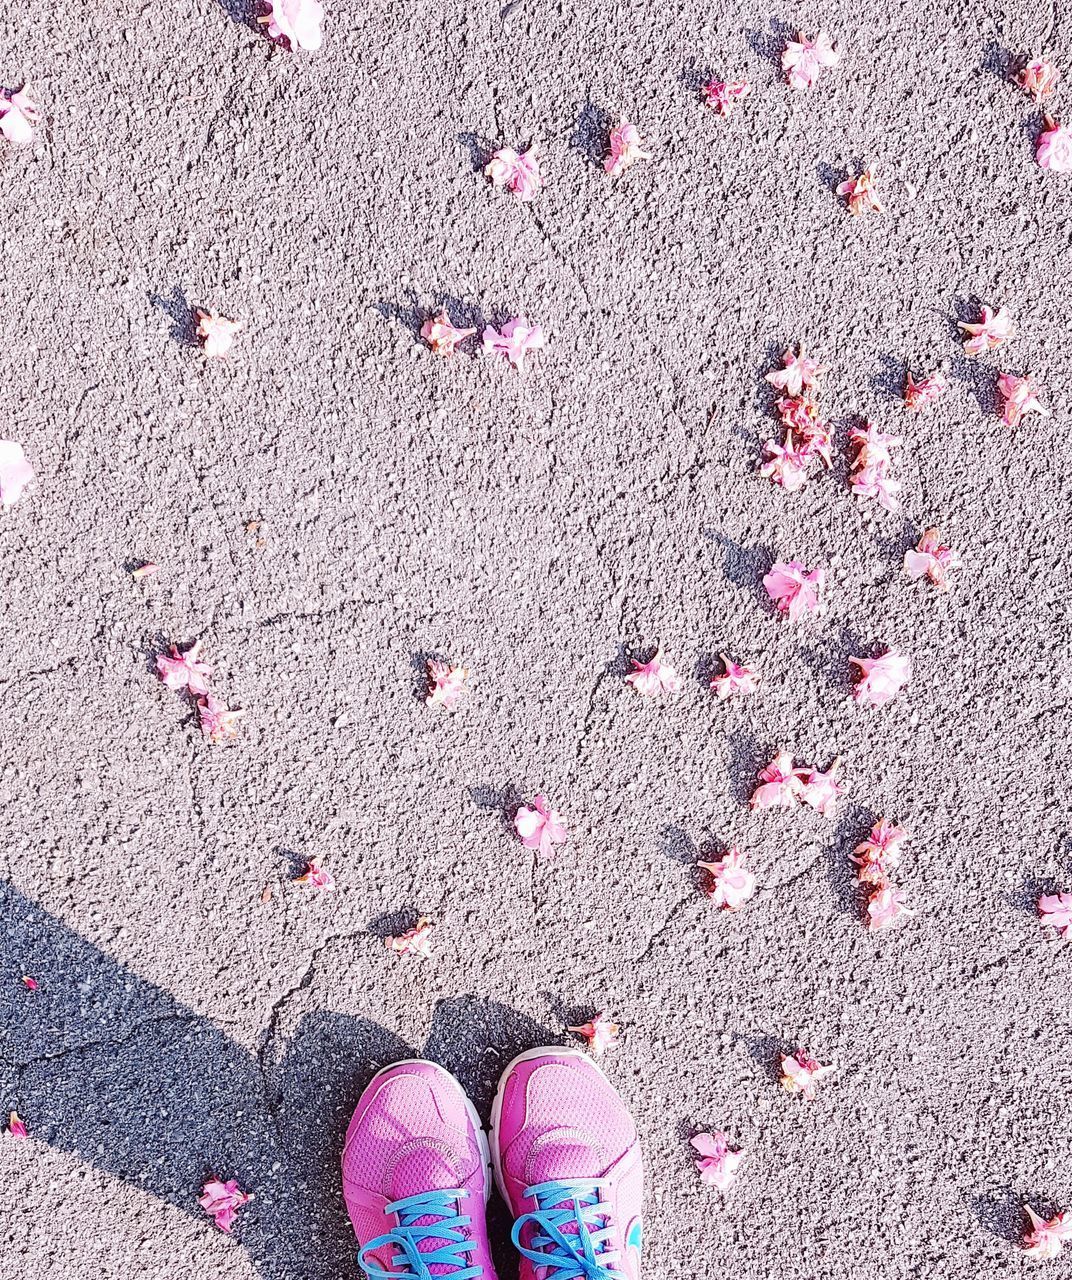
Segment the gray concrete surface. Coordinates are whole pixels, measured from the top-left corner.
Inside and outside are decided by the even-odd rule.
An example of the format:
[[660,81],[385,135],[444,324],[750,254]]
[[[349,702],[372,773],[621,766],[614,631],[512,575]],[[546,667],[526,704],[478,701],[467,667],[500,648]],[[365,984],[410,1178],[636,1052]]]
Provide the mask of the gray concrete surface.
[[[1068,784],[1070,363],[1067,332],[1072,183],[1033,166],[1031,101],[1002,80],[1005,53],[1047,48],[1072,72],[1072,43],[1063,6],[891,3],[771,11],[755,4],[332,4],[320,55],[290,57],[253,30],[241,0],[71,7],[30,0],[0,7],[0,81],[34,88],[47,116],[30,151],[1,150],[0,433],[22,440],[40,476],[34,495],[0,517],[0,871],[3,879],[2,1098],[29,1121],[33,1143],[0,1143],[3,1278],[325,1280],[356,1275],[335,1164],[349,1108],[378,1063],[424,1051],[458,1073],[483,1109],[506,1059],[604,1005],[627,1026],[609,1069],[638,1116],[649,1163],[648,1268],[651,1275],[804,1279],[1069,1275],[1021,1258],[1019,1204],[1072,1208],[1069,1000],[1072,954],[1039,929],[1033,897],[1072,882]],[[837,471],[789,498],[754,474],[772,403],[761,374],[798,337],[831,366],[824,400],[840,439]],[[550,334],[527,377],[469,356],[440,363],[414,337],[421,318],[446,298],[456,319],[527,314]],[[919,912],[897,933],[873,939],[862,929],[847,853],[880,813],[914,833],[901,880]],[[1036,375],[1055,414],[1007,431],[993,413],[997,362],[959,359],[954,323],[976,300],[1010,306],[1021,330],[1000,367]],[[212,750],[150,668],[163,643],[199,638],[246,721],[240,744]],[[836,818],[746,809],[756,769],[781,745],[820,763],[841,752],[852,787]],[[841,445],[855,413],[902,429],[903,520],[849,496]],[[829,613],[797,629],[783,624],[760,597],[761,573],[789,555],[830,567]],[[742,845],[764,887],[739,916],[717,915],[697,891],[690,863],[715,840]],[[849,701],[847,657],[886,641],[912,654],[915,679],[888,709],[867,713]],[[773,59],[796,23],[829,29],[845,57],[810,96],[790,97]],[[539,145],[550,186],[528,209],[484,184],[472,161],[483,145]],[[545,788],[573,836],[555,864],[536,866],[510,835],[503,809]],[[750,1155],[726,1204],[698,1184],[686,1137],[722,1126]],[[966,560],[947,598],[901,575],[902,551],[935,522]],[[597,168],[601,124],[622,111],[638,123],[656,158],[612,186]],[[624,659],[659,640],[686,679],[675,701],[652,706],[623,686]],[[455,716],[429,714],[415,694],[429,652],[470,664],[473,694]],[[776,1054],[801,1042],[841,1070],[812,1107],[777,1090]],[[254,1190],[234,1240],[218,1234],[193,1201],[212,1171]],[[766,682],[753,701],[718,705],[704,685],[718,651],[759,662]],[[861,160],[878,161],[887,215],[851,221],[831,187]],[[246,322],[230,361],[208,367],[189,337],[198,304]],[[948,361],[953,389],[936,410],[909,419],[896,399],[906,362],[919,374]],[[396,961],[380,937],[417,910],[440,920],[433,963]],[[728,123],[701,108],[695,87],[708,70],[749,77],[756,94]],[[321,856],[340,882],[335,897],[311,902],[287,882],[307,855]],[[158,578],[135,585],[127,570],[144,557],[160,563]]]

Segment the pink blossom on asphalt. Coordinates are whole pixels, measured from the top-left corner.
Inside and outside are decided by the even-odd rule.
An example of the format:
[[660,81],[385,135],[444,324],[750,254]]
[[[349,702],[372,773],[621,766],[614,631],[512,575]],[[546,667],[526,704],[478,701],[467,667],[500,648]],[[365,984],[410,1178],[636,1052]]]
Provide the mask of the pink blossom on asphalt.
[[788,349],[783,355],[783,369],[771,372],[765,375],[765,380],[777,389],[784,392],[788,397],[801,397],[806,389],[817,387],[819,378],[829,370],[805,355],[802,345],[797,354]]
[[294,883],[318,892],[330,892],[335,890],[336,884],[333,875],[324,868],[318,858],[310,858],[303,873],[295,879]]
[[651,153],[643,149],[642,140],[636,126],[623,119],[610,133],[610,153],[604,160],[604,167],[607,174],[612,177],[618,177],[637,161],[651,159]]
[[795,771],[802,782],[800,798],[803,803],[813,808],[824,817],[833,817],[837,798],[844,792],[845,787],[834,779],[834,775],[840,763],[840,758],[836,758],[825,772],[815,767]]
[[1050,171],[1062,173],[1072,172],[1072,130],[1059,124],[1048,116],[1043,119],[1046,127],[1036,141],[1036,160],[1039,166]]
[[820,31],[813,40],[800,33],[797,41],[790,41],[782,54],[781,65],[786,74],[787,84],[795,90],[806,90],[811,87],[823,69],[835,66],[840,58],[839,52],[834,49],[830,38],[825,31]]
[[159,571],[159,566],[152,562],[146,562],[131,571],[131,576],[134,581],[139,581],[156,575]]
[[963,342],[965,354],[974,357],[998,348],[1011,338],[1015,332],[1011,316],[1007,309],[1001,306],[996,312],[986,305],[982,305],[980,321],[970,323],[960,322],[958,327],[971,336]]
[[610,1019],[605,1011],[595,1016],[591,1021],[579,1026],[571,1026],[566,1029],[587,1039],[592,1053],[597,1057],[602,1056],[603,1052],[617,1042],[621,1028]]
[[29,991],[34,992],[38,990],[39,984],[32,976],[24,976],[20,979],[24,985]]
[[20,1117],[16,1111],[11,1111],[9,1115],[7,1131],[10,1137],[15,1140],[26,1140],[28,1136],[28,1131],[24,1121]]
[[225,1182],[216,1179],[212,1179],[204,1184],[198,1203],[214,1221],[219,1230],[229,1235],[232,1231],[237,1209],[252,1199],[251,1195],[241,1190],[237,1182],[233,1179]]
[[210,358],[217,358],[226,356],[232,345],[235,336],[242,328],[242,324],[225,318],[212,311],[197,310],[198,322],[197,334],[202,339],[205,353]]
[[752,794],[749,802],[752,809],[766,809],[774,807],[794,808],[800,801],[803,785],[793,765],[792,755],[787,752],[780,752],[771,763],[762,769],[759,774],[760,784]]
[[484,170],[485,174],[496,187],[505,186],[522,202],[532,201],[543,187],[543,181],[537,156],[533,148],[520,153],[510,148],[502,148],[494,153]]
[[446,309],[442,308],[436,317],[426,319],[421,328],[420,335],[429,345],[435,354],[445,357],[453,354],[459,344],[478,332],[475,328],[460,329],[452,326]]
[[[776,404],[777,411],[784,427],[795,434],[803,436],[811,432],[818,421],[819,409],[818,403],[812,394],[804,393],[799,395],[789,395],[779,398]],[[780,379],[785,371],[779,371],[765,376],[768,381],[773,377]]]
[[911,410],[920,410],[934,403],[948,388],[948,380],[944,373],[935,371],[916,382],[913,378],[911,371],[907,372],[904,394],[905,405]]
[[901,482],[893,477],[888,464],[880,463],[856,470],[850,476],[850,487],[855,496],[873,499],[887,511],[895,512],[900,508],[898,495],[902,487]]
[[1024,1204],[1024,1210],[1031,1226],[1022,1239],[1025,1255],[1038,1259],[1047,1260],[1058,1257],[1062,1252],[1064,1243],[1072,1240],[1072,1213],[1059,1213],[1049,1220],[1044,1219],[1033,1210],[1030,1205]]
[[0,131],[7,140],[15,145],[28,145],[33,139],[33,126],[40,120],[40,112],[38,106],[29,96],[25,87],[21,90],[10,94],[0,90]]
[[567,842],[568,833],[558,812],[551,808],[545,795],[539,794],[534,797],[533,807],[522,806],[515,816],[514,825],[521,842],[525,847],[537,850],[538,856],[547,859],[554,855],[554,846]]
[[460,696],[466,691],[464,685],[468,672],[466,668],[459,666],[452,667],[448,662],[428,658],[427,663],[429,690],[425,700],[428,706],[439,706],[449,711],[453,710]]
[[861,883],[880,886],[887,881],[891,872],[901,861],[903,844],[909,839],[907,831],[883,817],[873,825],[867,838],[854,848],[851,859],[858,867],[857,878]]
[[724,655],[719,655],[725,669],[723,674],[713,677],[711,681],[711,688],[721,700],[737,695],[750,695],[756,691],[758,678],[756,671],[746,665],[736,663]]
[[941,589],[948,589],[948,573],[961,565],[958,554],[950,548],[940,543],[938,529],[932,527],[924,531],[915,549],[906,550],[904,560],[904,570],[913,581],[926,577],[936,586]]
[[860,668],[860,675],[852,695],[861,706],[881,707],[894,698],[911,676],[911,664],[908,658],[890,649],[883,654],[874,658],[859,658],[850,656],[849,661]]
[[484,354],[500,354],[520,372],[524,372],[524,358],[531,351],[542,349],[545,344],[545,336],[540,325],[530,326],[525,317],[517,317],[504,324],[501,333],[489,325],[484,331],[482,337]]
[[1064,892],[1055,894],[1040,896],[1037,906],[1042,924],[1054,927],[1064,940],[1072,942],[1072,892]]
[[856,176],[850,176],[836,188],[837,194],[846,197],[849,213],[857,216],[870,211],[880,213],[885,211],[876,195],[876,164],[870,164]]
[[784,446],[774,441],[767,441],[764,445],[764,461],[760,468],[761,476],[784,488],[788,493],[798,492],[803,486],[808,478],[808,469],[813,453],[807,445],[795,446],[791,432],[787,434]]
[[887,883],[877,886],[872,892],[867,905],[867,927],[869,931],[876,932],[887,928],[903,915],[909,913],[909,909],[905,904],[903,891]]
[[863,426],[853,427],[849,433],[849,440],[856,450],[853,466],[862,469],[892,465],[892,449],[902,444],[902,438],[885,432],[869,422],[864,422]]
[[1051,96],[1056,90],[1060,75],[1058,68],[1045,58],[1038,57],[1030,60],[1020,69],[1015,78],[1017,83],[1034,98],[1036,105],[1040,105],[1044,98]]
[[12,505],[19,500],[26,488],[34,480],[34,473],[21,444],[14,441],[0,440],[0,506]]
[[634,670],[625,676],[625,682],[633,686],[637,693],[646,697],[655,697],[677,693],[680,685],[680,681],[675,669],[663,661],[661,645],[648,662],[642,663],[635,658],[631,659]]
[[763,585],[779,612],[785,614],[791,622],[799,621],[805,614],[820,610],[824,576],[822,567],[809,572],[800,561],[776,562],[762,580]]
[[430,918],[422,916],[412,928],[397,936],[389,936],[384,940],[388,950],[397,955],[414,955],[427,959],[431,959],[431,935],[436,923]]
[[1006,373],[1000,373],[997,386],[1004,403],[1001,421],[1012,429],[1017,426],[1026,413],[1036,412],[1043,416],[1051,416],[1050,412],[1038,398],[1037,391],[1030,377],[1020,377]]
[[192,695],[203,695],[209,693],[208,678],[212,673],[213,668],[200,659],[202,641],[198,640],[182,653],[173,645],[170,655],[158,655],[156,659],[157,671],[164,684],[170,689],[177,691],[187,688]]
[[287,40],[292,48],[301,48],[311,52],[318,51],[322,44],[321,24],[324,17],[324,10],[319,0],[266,0],[270,13],[257,19],[260,23],[267,24],[268,34],[274,40]]
[[798,1049],[794,1054],[781,1056],[781,1086],[789,1093],[800,1094],[803,1100],[807,1102],[813,1101],[817,1095],[818,1084],[826,1077],[837,1069],[832,1065],[822,1065],[804,1049]]
[[754,875],[742,866],[742,854],[734,845],[721,859],[713,862],[700,861],[696,864],[710,875],[711,886],[705,895],[719,907],[731,911],[739,909],[743,904],[754,896],[756,889],[756,881]]
[[202,734],[207,741],[215,744],[237,737],[239,731],[238,720],[246,713],[241,709],[229,709],[225,702],[208,692],[204,697],[199,698],[197,704]]
[[746,80],[721,82],[713,79],[703,87],[705,102],[724,118],[730,115],[735,104],[751,94],[753,88]]
[[745,1155],[743,1151],[731,1149],[724,1132],[700,1133],[690,1139],[691,1144],[701,1158],[695,1162],[702,1183],[722,1192],[728,1191],[735,1180],[737,1170]]

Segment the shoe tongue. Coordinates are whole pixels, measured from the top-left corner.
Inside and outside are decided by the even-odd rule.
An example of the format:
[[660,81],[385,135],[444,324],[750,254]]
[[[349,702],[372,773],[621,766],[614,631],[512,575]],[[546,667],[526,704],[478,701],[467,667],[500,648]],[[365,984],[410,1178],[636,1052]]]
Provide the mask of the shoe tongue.
[[553,1181],[581,1182],[586,1179],[598,1179],[605,1173],[606,1154],[587,1137],[569,1130],[554,1130],[542,1136],[534,1146],[527,1163],[526,1176],[530,1186]]
[[[390,1182],[390,1194],[393,1199],[402,1199],[424,1192],[458,1189],[462,1184],[462,1175],[455,1162],[446,1152],[434,1147],[423,1146],[403,1155],[396,1164]],[[451,1242],[433,1235],[420,1240],[416,1246],[422,1255],[438,1249]],[[443,1263],[434,1263],[427,1267],[431,1276],[451,1276],[458,1270],[459,1266]],[[442,1220],[442,1214],[432,1213],[415,1218],[411,1224],[419,1227],[432,1226]],[[458,1207],[452,1203],[447,1211],[456,1212]],[[469,1237],[470,1233],[467,1227],[464,1234]]]

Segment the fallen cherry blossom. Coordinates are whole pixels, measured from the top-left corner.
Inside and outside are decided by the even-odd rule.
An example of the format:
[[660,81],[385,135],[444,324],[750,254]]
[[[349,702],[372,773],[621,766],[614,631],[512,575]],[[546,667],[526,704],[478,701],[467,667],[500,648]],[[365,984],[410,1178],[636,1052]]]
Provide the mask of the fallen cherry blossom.
[[176,646],[172,646],[170,655],[158,655],[156,659],[157,671],[163,683],[170,689],[177,691],[188,689],[193,695],[204,695],[209,693],[207,679],[212,673],[213,667],[199,659],[202,641],[198,639],[187,650],[180,652]]
[[841,56],[833,46],[830,38],[825,31],[820,31],[813,40],[798,32],[798,41],[790,41],[782,54],[781,65],[786,74],[787,84],[795,90],[806,90],[811,87],[823,69],[835,67]]
[[808,477],[808,469],[814,452],[805,444],[794,446],[793,435],[788,432],[784,446],[774,441],[767,441],[764,445],[764,460],[760,468],[761,476],[784,488],[787,493],[797,492],[802,488]]
[[805,355],[803,345],[796,354],[790,350],[784,351],[782,358],[784,369],[770,372],[765,375],[765,380],[777,389],[783,391],[788,397],[797,398],[801,397],[806,389],[817,387],[819,378],[828,371],[827,367],[823,367]]
[[771,763],[762,769],[758,775],[761,783],[754,791],[749,802],[751,809],[766,809],[774,807],[794,808],[800,801],[803,785],[793,765],[792,755],[787,752],[780,752]]
[[239,731],[238,720],[246,713],[241,709],[229,709],[225,702],[210,693],[198,699],[197,704],[201,730],[204,738],[210,742],[217,744],[225,740],[237,737]]
[[737,664],[725,655],[719,654],[725,669],[724,673],[711,679],[711,688],[722,701],[734,695],[749,695],[756,692],[758,676],[755,670],[743,664]]
[[323,37],[320,27],[324,17],[324,9],[318,0],[266,0],[270,13],[257,19],[259,23],[267,24],[268,34],[274,40],[286,39],[292,48],[301,48],[311,52],[319,51]]
[[551,809],[545,795],[539,794],[534,797],[532,809],[523,805],[515,815],[514,826],[524,847],[536,849],[540,858],[548,859],[554,856],[554,845],[565,843],[569,836],[558,812]]
[[884,884],[874,888],[867,905],[867,926],[869,931],[876,932],[888,927],[904,914],[910,914],[909,909],[905,904],[903,891],[889,884]]
[[850,476],[850,487],[855,496],[873,499],[888,512],[895,512],[900,508],[898,495],[902,487],[901,482],[892,476],[888,463],[880,463],[856,470]]
[[828,1075],[837,1070],[834,1065],[822,1065],[804,1049],[799,1049],[792,1055],[782,1055],[780,1084],[787,1092],[801,1095],[804,1101],[809,1102],[815,1100],[819,1083]]
[[571,1026],[566,1029],[583,1037],[588,1041],[591,1052],[597,1057],[601,1056],[606,1049],[616,1044],[620,1033],[619,1025],[610,1020],[605,1011],[595,1016],[592,1020],[580,1026]]
[[791,622],[799,621],[805,614],[817,611],[821,608],[821,599],[824,580],[824,571],[821,567],[809,572],[802,563],[795,561],[776,562],[762,580],[763,585],[779,612],[785,614]]
[[397,955],[414,955],[424,958],[431,958],[431,933],[435,926],[435,922],[431,918],[421,917],[413,927],[399,936],[388,936],[385,940],[386,948]]
[[436,317],[426,319],[420,330],[420,335],[429,345],[434,353],[444,357],[452,355],[459,344],[478,332],[475,328],[460,329],[453,326],[446,309],[442,308]]
[[728,1191],[734,1182],[738,1167],[746,1156],[742,1150],[731,1149],[724,1132],[699,1133],[690,1139],[691,1145],[702,1158],[695,1162],[702,1183],[723,1192]]
[[504,324],[501,333],[489,325],[483,332],[482,338],[484,354],[500,354],[520,372],[524,372],[524,361],[527,354],[531,351],[542,349],[545,345],[545,336],[540,325],[530,326],[525,317],[517,317]]
[[1035,157],[1039,166],[1047,170],[1063,173],[1072,172],[1072,130],[1060,124],[1048,116],[1044,116],[1045,129],[1037,139]]
[[752,94],[752,86],[746,81],[722,81],[712,80],[703,87],[705,102],[724,118],[730,115],[735,104]]
[[860,883],[881,886],[886,882],[890,873],[901,862],[902,846],[909,837],[907,831],[883,817],[873,825],[867,838],[854,848],[851,859],[858,867],[857,877]]
[[982,314],[979,322],[971,323],[959,322],[958,328],[970,335],[963,343],[965,354],[973,358],[1000,347],[1015,334],[1011,315],[1006,308],[1000,307],[996,312],[984,304],[981,309]]
[[34,992],[38,990],[39,984],[32,976],[24,976],[20,979],[24,985],[29,991]]
[[439,706],[449,711],[454,709],[460,696],[466,691],[464,683],[468,675],[468,670],[460,666],[453,667],[447,662],[428,658],[427,664],[429,691],[425,700],[428,706]]
[[800,441],[799,452],[818,457],[828,469],[831,465],[832,444],[829,426],[820,420],[818,403],[813,395],[805,393],[799,396],[786,396],[779,399],[776,406],[783,426]]
[[251,1200],[252,1195],[241,1190],[234,1179],[223,1182],[213,1178],[204,1184],[201,1195],[197,1202],[214,1221],[219,1230],[227,1234],[232,1232],[237,1209]]
[[856,448],[856,457],[853,462],[853,466],[863,469],[874,467],[891,466],[893,462],[893,455],[890,450],[896,448],[901,442],[901,436],[892,436],[870,422],[865,422],[862,427],[853,427],[849,434],[849,443]]
[[1049,1220],[1044,1219],[1034,1211],[1030,1205],[1024,1204],[1024,1210],[1030,1223],[1030,1228],[1023,1236],[1023,1246],[1026,1255],[1038,1259],[1048,1260],[1059,1256],[1062,1252],[1064,1243],[1072,1239],[1072,1213],[1059,1213]]
[[18,501],[26,488],[34,480],[34,473],[21,444],[14,441],[0,440],[0,506],[9,506]]
[[206,356],[210,358],[220,358],[226,356],[232,345],[235,336],[243,327],[241,323],[230,320],[218,315],[213,311],[197,310],[198,321],[197,334],[202,340]]
[[734,845],[720,860],[713,862],[700,861],[696,864],[710,875],[711,887],[705,894],[716,906],[731,911],[737,910],[756,894],[756,881],[754,875],[742,866],[742,854]]
[[846,198],[849,212],[855,216],[868,212],[883,213],[884,209],[876,195],[876,164],[870,164],[863,169],[859,175],[849,177],[836,187],[837,194]]
[[948,378],[940,371],[935,371],[916,382],[913,378],[911,371],[907,371],[904,395],[905,404],[911,410],[920,410],[934,403],[948,388]]
[[310,858],[304,871],[301,875],[295,878],[294,883],[318,892],[330,892],[335,890],[336,884],[333,875],[324,868],[318,858]]
[[938,528],[925,529],[916,547],[905,552],[904,561],[905,573],[914,581],[926,576],[937,587],[943,590],[948,589],[948,573],[960,566],[960,558],[956,552],[940,543]]
[[651,160],[651,153],[643,149],[641,136],[636,126],[624,120],[611,130],[609,139],[610,153],[604,160],[604,169],[609,176],[617,178],[639,160]]
[[677,693],[680,686],[680,681],[675,669],[663,661],[661,644],[651,659],[646,663],[642,663],[636,658],[631,659],[634,670],[625,676],[625,682],[633,687],[639,695],[646,697],[655,697]]
[[892,650],[888,650],[876,658],[859,658],[850,656],[849,661],[858,667],[861,673],[852,695],[861,706],[881,707],[894,698],[911,676],[911,664],[908,658]]
[[1030,377],[1019,377],[1013,374],[1001,373],[998,378],[997,388],[1004,402],[1002,414],[1002,423],[1011,428],[1015,428],[1025,414],[1035,412],[1047,417],[1052,415],[1038,398],[1037,391]]
[[840,763],[840,756],[833,761],[828,770],[822,771],[815,767],[796,771],[802,785],[800,796],[801,802],[816,810],[824,817],[833,817],[836,800],[844,791],[846,787],[834,780],[834,775]]
[[25,85],[22,90],[11,93],[0,91],[0,131],[7,140],[15,145],[26,145],[33,141],[33,126],[40,120],[40,111],[37,105],[29,96]]
[[1072,942],[1072,892],[1063,892],[1051,895],[1041,895],[1037,904],[1041,922],[1045,925],[1054,927],[1064,940]]
[[159,566],[152,562],[148,562],[139,566],[131,571],[131,576],[133,580],[138,581],[154,576],[159,570]]
[[13,1140],[24,1140],[28,1138],[28,1133],[25,1123],[20,1117],[16,1111],[11,1111],[9,1115],[7,1132]]
[[1016,83],[1034,98],[1036,105],[1040,105],[1043,99],[1052,95],[1056,90],[1060,75],[1058,68],[1045,58],[1038,57],[1030,60],[1023,65],[1015,76]]
[[526,152],[518,152],[510,148],[502,148],[493,154],[484,171],[494,187],[506,186],[522,203],[533,200],[543,187],[543,180],[535,150],[531,148]]

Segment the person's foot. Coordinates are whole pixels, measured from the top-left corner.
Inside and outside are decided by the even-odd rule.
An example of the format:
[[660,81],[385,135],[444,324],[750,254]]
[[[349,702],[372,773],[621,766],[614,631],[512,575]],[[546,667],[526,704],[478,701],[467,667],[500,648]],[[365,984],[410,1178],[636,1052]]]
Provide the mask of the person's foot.
[[513,1238],[522,1255],[520,1280],[610,1280],[614,1277],[640,1278],[642,1227],[642,1159],[635,1126],[621,1099],[598,1067],[580,1051],[549,1047],[522,1054],[508,1066],[500,1082],[492,1114],[491,1151],[498,1185],[515,1219]]
[[342,1160],[344,1194],[359,1246],[359,1262],[371,1280],[426,1279],[443,1276],[453,1280],[496,1280],[488,1244],[485,1212],[490,1186],[487,1142],[476,1113],[457,1081],[434,1063],[414,1060],[395,1064],[376,1074],[361,1096],[348,1129]]

